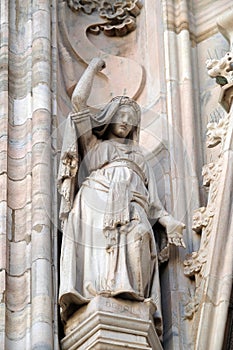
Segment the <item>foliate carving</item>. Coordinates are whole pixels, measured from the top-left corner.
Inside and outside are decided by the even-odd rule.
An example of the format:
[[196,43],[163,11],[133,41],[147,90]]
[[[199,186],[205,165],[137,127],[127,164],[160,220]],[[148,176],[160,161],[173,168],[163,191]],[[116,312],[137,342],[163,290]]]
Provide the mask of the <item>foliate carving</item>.
[[213,181],[213,170],[215,166],[215,163],[211,162],[212,163],[206,164],[204,165],[202,169],[203,185],[207,187],[209,187],[211,182],[212,179]]
[[209,218],[206,212],[206,208],[204,207],[202,207],[194,211],[193,220],[193,224],[192,228],[194,231],[199,233],[202,229],[202,228],[207,226],[209,219]]
[[191,277],[195,274],[201,271],[202,268],[204,263],[207,261],[206,256],[207,256],[206,252],[203,251],[199,252],[192,252],[189,256],[188,254],[184,262],[184,274],[189,277]]
[[220,106],[219,106],[213,110],[210,114],[210,122],[215,123],[213,122],[217,123],[222,119],[224,118],[226,114],[224,109]]
[[77,10],[81,10],[85,13],[87,14],[91,14],[95,9],[97,5],[97,1],[93,0],[67,0],[68,4],[71,9]]
[[[207,206],[199,208],[194,212],[193,219],[193,230],[201,234],[201,241],[199,250],[187,255],[184,264],[184,274],[189,277],[195,280],[195,294],[187,297],[187,302],[184,309],[185,318],[190,319],[194,318],[198,323],[200,314],[199,307],[203,301],[206,285],[206,276],[208,276],[208,256],[211,244],[211,235],[216,235],[217,226],[213,216],[218,213],[217,209],[221,203],[217,203],[217,196],[220,190],[219,185],[222,174],[223,164],[223,147],[228,129],[229,125],[229,116],[223,115],[221,110],[216,109],[211,116],[211,121],[207,126],[207,147],[213,147],[221,143],[218,161],[210,163],[204,166],[202,172],[204,186],[209,187]],[[232,102],[233,70],[233,53],[229,52],[220,60],[207,60],[207,66],[208,72],[211,77],[216,78],[216,82],[221,85],[221,92],[219,102],[228,113]]]
[[211,122],[207,124],[207,139],[206,143],[208,148],[211,148],[217,146],[217,145],[225,140],[226,132],[227,134],[227,130],[229,123],[229,119],[227,115],[226,117],[221,119],[217,122]]
[[210,186],[210,189],[207,207],[202,207],[195,210],[193,216],[193,224],[192,229],[198,233],[202,233],[202,239],[200,248],[198,252],[194,252],[190,255],[187,256],[184,262],[185,268],[185,275],[190,276],[200,271],[202,266],[206,261],[206,256],[207,248],[209,240],[209,236],[211,232],[212,226],[213,217],[215,212],[215,205],[218,188],[219,177],[221,176],[222,167],[222,163],[221,159],[216,163],[210,163],[204,166],[203,169],[204,185]]
[[79,11],[80,10],[89,15],[96,11],[99,15],[106,23],[99,25],[94,25],[89,27],[89,31],[93,34],[99,34],[102,30],[106,36],[123,36],[132,31],[136,29],[136,18],[140,13],[141,7],[142,9],[142,4],[140,0],[67,0],[69,7],[73,10]]
[[185,307],[185,317],[189,319],[194,317],[195,313],[198,309],[201,298],[203,285],[203,276],[205,272],[205,268],[207,260],[208,253],[208,249],[211,233],[213,229],[213,220],[216,209],[216,198],[218,191],[218,185],[222,170],[222,158],[220,157],[216,163],[212,162],[204,166],[202,171],[203,179],[204,186],[209,186],[209,191],[208,202],[206,207],[201,207],[194,211],[193,220],[193,224],[192,229],[198,233],[202,234],[201,242],[199,250],[192,253],[186,256],[184,263],[184,274],[188,277],[195,278],[196,286],[195,294],[188,302]]
[[202,231],[202,229],[207,227],[210,221],[214,214],[214,206],[210,203],[206,209],[206,207],[202,207],[197,209],[194,211],[193,220],[193,224],[192,229],[196,232],[198,233]]
[[196,297],[195,295],[193,298],[190,297],[187,302],[184,308],[184,315],[186,319],[192,319],[194,314],[197,310],[198,308],[199,302]]
[[215,163],[211,162],[211,163],[204,165],[202,169],[203,183],[204,186],[209,187],[211,183],[212,182],[213,182],[221,171],[222,170],[222,166],[220,162]]
[[206,64],[209,76],[213,78],[216,78],[216,83],[222,86],[223,86],[229,83],[233,82],[233,54],[232,52],[228,52],[222,59],[218,60],[214,59],[210,59],[206,61]]

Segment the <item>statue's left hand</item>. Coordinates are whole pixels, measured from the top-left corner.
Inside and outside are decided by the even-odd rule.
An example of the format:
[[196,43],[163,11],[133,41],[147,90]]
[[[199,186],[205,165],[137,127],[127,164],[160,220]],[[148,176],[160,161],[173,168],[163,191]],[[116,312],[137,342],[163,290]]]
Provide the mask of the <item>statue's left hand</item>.
[[182,246],[180,247],[186,248],[186,246],[183,239],[183,229],[185,228],[185,224],[171,217],[166,226],[166,229],[168,237],[168,242],[177,246]]
[[181,222],[174,220],[177,222],[172,224],[167,227],[166,227],[168,238],[168,242],[177,246],[182,246],[180,247],[186,248],[186,246],[183,239],[183,229],[185,228],[185,224],[184,224]]
[[169,215],[163,217],[159,220],[161,224],[165,227],[167,233],[168,239],[169,244],[171,244],[185,248],[186,248],[186,246],[183,239],[183,231],[185,227],[185,224],[177,220],[171,216]]

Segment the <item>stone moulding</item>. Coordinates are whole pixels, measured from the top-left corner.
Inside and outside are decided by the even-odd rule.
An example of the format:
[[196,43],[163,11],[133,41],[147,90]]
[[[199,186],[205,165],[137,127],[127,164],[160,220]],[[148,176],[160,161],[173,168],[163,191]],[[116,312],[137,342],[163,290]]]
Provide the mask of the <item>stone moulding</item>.
[[67,0],[68,5],[72,10],[76,11],[80,10],[86,14],[89,15],[96,11],[98,12],[100,18],[103,19],[103,23],[98,25],[94,24],[89,27],[89,32],[98,35],[102,31],[107,36],[117,36],[121,37],[135,30],[136,26],[136,18],[140,13],[141,7],[142,9],[142,4],[140,0]]
[[222,168],[222,162],[220,158],[217,163],[212,162],[206,165],[204,165],[202,173],[203,177],[203,182],[204,186],[209,187],[209,193],[207,207],[202,207],[195,210],[193,216],[193,223],[192,230],[202,235],[201,240],[200,248],[198,252],[193,252],[187,256],[184,262],[184,272],[186,276],[191,277],[198,273],[201,277],[201,272],[204,268],[204,266],[207,261],[207,251],[210,238],[211,231],[213,226],[213,218],[215,213],[216,205],[216,198],[218,191],[218,184],[221,176]]
[[208,73],[211,78],[216,78],[216,82],[220,85],[223,86],[225,85],[233,82],[233,56],[232,52],[227,52],[225,56],[221,59],[220,60],[212,59],[207,60],[206,64],[207,66]]
[[227,115],[226,117],[221,119],[216,123],[217,122],[212,122],[208,123],[207,128],[207,134],[206,132],[207,139],[206,144],[208,148],[211,148],[216,146],[220,143],[223,142],[227,132],[227,128],[229,124],[229,118]]
[[190,255],[186,256],[186,260],[184,262],[184,272],[186,276],[191,277],[200,272],[204,264],[207,260],[207,253],[205,252],[192,252]]
[[98,296],[85,306],[76,312],[69,320],[66,325],[65,330],[66,337],[61,341],[62,350],[76,350],[107,349],[117,350],[126,348],[130,350],[136,349],[145,350],[163,350],[152,321],[150,319],[153,312],[149,301],[144,303],[138,303],[117,299]]
[[[218,159],[214,162],[212,162],[203,166],[202,172],[203,180],[203,184],[208,190],[208,197],[207,206],[196,209],[193,214],[193,223],[192,230],[201,235],[201,241],[199,250],[187,255],[184,264],[184,274],[188,277],[195,279],[196,288],[195,295],[189,298],[189,300],[185,307],[185,318],[192,319],[199,309],[205,286],[204,277],[207,273],[206,269],[206,265],[208,261],[208,254],[210,247],[210,242],[213,237],[211,237],[214,225],[214,218],[218,205],[217,200],[219,189],[219,184],[221,180],[223,165],[223,154],[226,137],[229,127],[229,120],[230,116],[227,115],[215,122],[209,122],[207,126],[207,139],[206,144],[208,148],[213,148],[220,144]],[[229,87],[229,83],[221,88],[220,100],[225,95],[222,91]],[[211,77],[215,77],[220,73],[216,71],[216,74],[212,73]],[[208,62],[207,69],[210,67]]]
[[199,307],[202,295],[203,282],[203,278],[205,274],[206,266],[208,259],[208,252],[211,238],[211,234],[213,227],[213,221],[217,206],[216,200],[218,192],[218,185],[221,177],[222,169],[222,163],[221,158],[215,163],[211,162],[203,167],[203,182],[204,186],[209,187],[208,203],[206,207],[201,207],[194,211],[192,229],[201,235],[201,241],[199,250],[187,255],[184,264],[184,274],[188,277],[195,278],[196,290],[194,297],[190,298],[190,299],[185,307],[185,314],[186,318],[192,319]]
[[[147,334],[150,324],[141,320],[133,319],[130,317],[113,315],[109,313],[105,312],[97,311],[86,320],[86,321],[82,323],[70,333],[62,342],[64,349],[69,349],[74,347],[78,349],[94,349],[96,345],[105,343],[107,345],[118,345],[117,348],[121,346],[120,345],[129,347],[130,342],[131,348],[140,349],[149,349],[144,340]],[[124,333],[125,339],[120,339],[118,332]],[[132,336],[132,332],[136,335],[138,341]],[[108,337],[107,333],[112,333],[112,338]],[[113,339],[113,333],[116,333],[116,339]],[[126,336],[128,338],[127,341],[128,345],[126,345]],[[133,324],[133,330],[131,329]],[[99,333],[97,337],[96,333]],[[88,344],[86,343],[88,340]]]
[[206,207],[202,207],[194,211],[193,220],[193,224],[192,228],[195,232],[199,233],[202,229],[202,228],[207,226],[208,224],[208,216],[206,212]]
[[205,187],[209,187],[211,182],[213,182],[221,171],[222,169],[222,163],[218,162],[217,163],[211,162],[211,163],[204,165],[202,169],[203,183],[203,184]]
[[[211,148],[218,147],[214,153],[217,157],[215,161],[204,166],[202,171],[203,179],[203,185],[208,188],[208,199],[206,207],[199,208],[194,213],[193,230],[201,234],[201,240],[199,250],[188,255],[184,263],[184,274],[195,280],[195,294],[188,296],[188,301],[185,307],[185,317],[192,321],[192,326],[194,346],[194,350],[203,349],[210,349],[217,350],[223,347],[224,336],[226,336],[226,325],[228,309],[232,287],[232,270],[233,266],[232,251],[232,183],[233,179],[232,164],[233,128],[232,109],[233,85],[232,78],[233,64],[232,66],[233,52],[231,51],[219,61],[216,60],[207,62],[207,68],[211,77],[216,78],[216,82],[220,85],[220,92],[219,103],[225,110],[229,114],[217,120],[210,122],[207,126],[207,147]],[[221,32],[226,32],[229,34],[223,36],[228,38],[232,47],[233,37],[232,26],[233,10],[231,13],[226,15],[226,19],[221,19]],[[225,25],[231,23],[229,31]],[[208,335],[205,333],[208,328]]]

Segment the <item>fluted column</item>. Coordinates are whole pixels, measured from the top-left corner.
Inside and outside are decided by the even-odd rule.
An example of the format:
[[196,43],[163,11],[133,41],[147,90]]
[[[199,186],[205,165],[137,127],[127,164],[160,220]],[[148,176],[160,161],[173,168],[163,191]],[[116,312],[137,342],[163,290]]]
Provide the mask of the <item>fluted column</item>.
[[[199,239],[193,235],[191,228],[192,218],[191,214],[194,208],[199,207],[199,188],[200,166],[202,162],[202,151],[200,139],[200,130],[196,87],[197,83],[193,68],[197,63],[195,59],[195,48],[192,48],[192,19],[187,0],[174,1],[170,0],[164,0],[163,5],[164,38],[165,62],[167,109],[168,146],[170,157],[170,176],[172,199],[171,207],[174,215],[186,224],[184,235],[187,249],[176,250],[171,247],[168,267],[163,280],[165,292],[162,297],[164,301],[165,326],[164,343],[164,349],[184,349],[190,345],[189,321],[184,316],[184,306],[187,301],[185,296],[194,290],[194,285],[183,276],[183,261],[186,254],[199,244]],[[166,283],[170,288],[165,289]],[[169,308],[173,311],[169,314]],[[184,330],[181,335],[180,329]]]

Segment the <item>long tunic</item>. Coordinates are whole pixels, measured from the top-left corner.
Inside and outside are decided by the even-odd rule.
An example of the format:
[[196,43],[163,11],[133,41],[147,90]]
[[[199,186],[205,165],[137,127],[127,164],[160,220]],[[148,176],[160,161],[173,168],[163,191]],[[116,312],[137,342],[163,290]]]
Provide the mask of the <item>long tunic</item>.
[[62,308],[63,319],[66,320],[75,305],[85,304],[98,295],[142,301],[146,298],[151,298],[160,314],[160,295],[158,263],[154,234],[148,218],[157,219],[167,214],[160,202],[157,193],[156,185],[152,171],[138,145],[134,143],[123,144],[112,140],[101,141],[96,138],[85,135],[83,142],[86,142],[85,155],[79,169],[78,182],[80,187],[74,201],[73,206],[64,225],[61,258],[60,304]]

